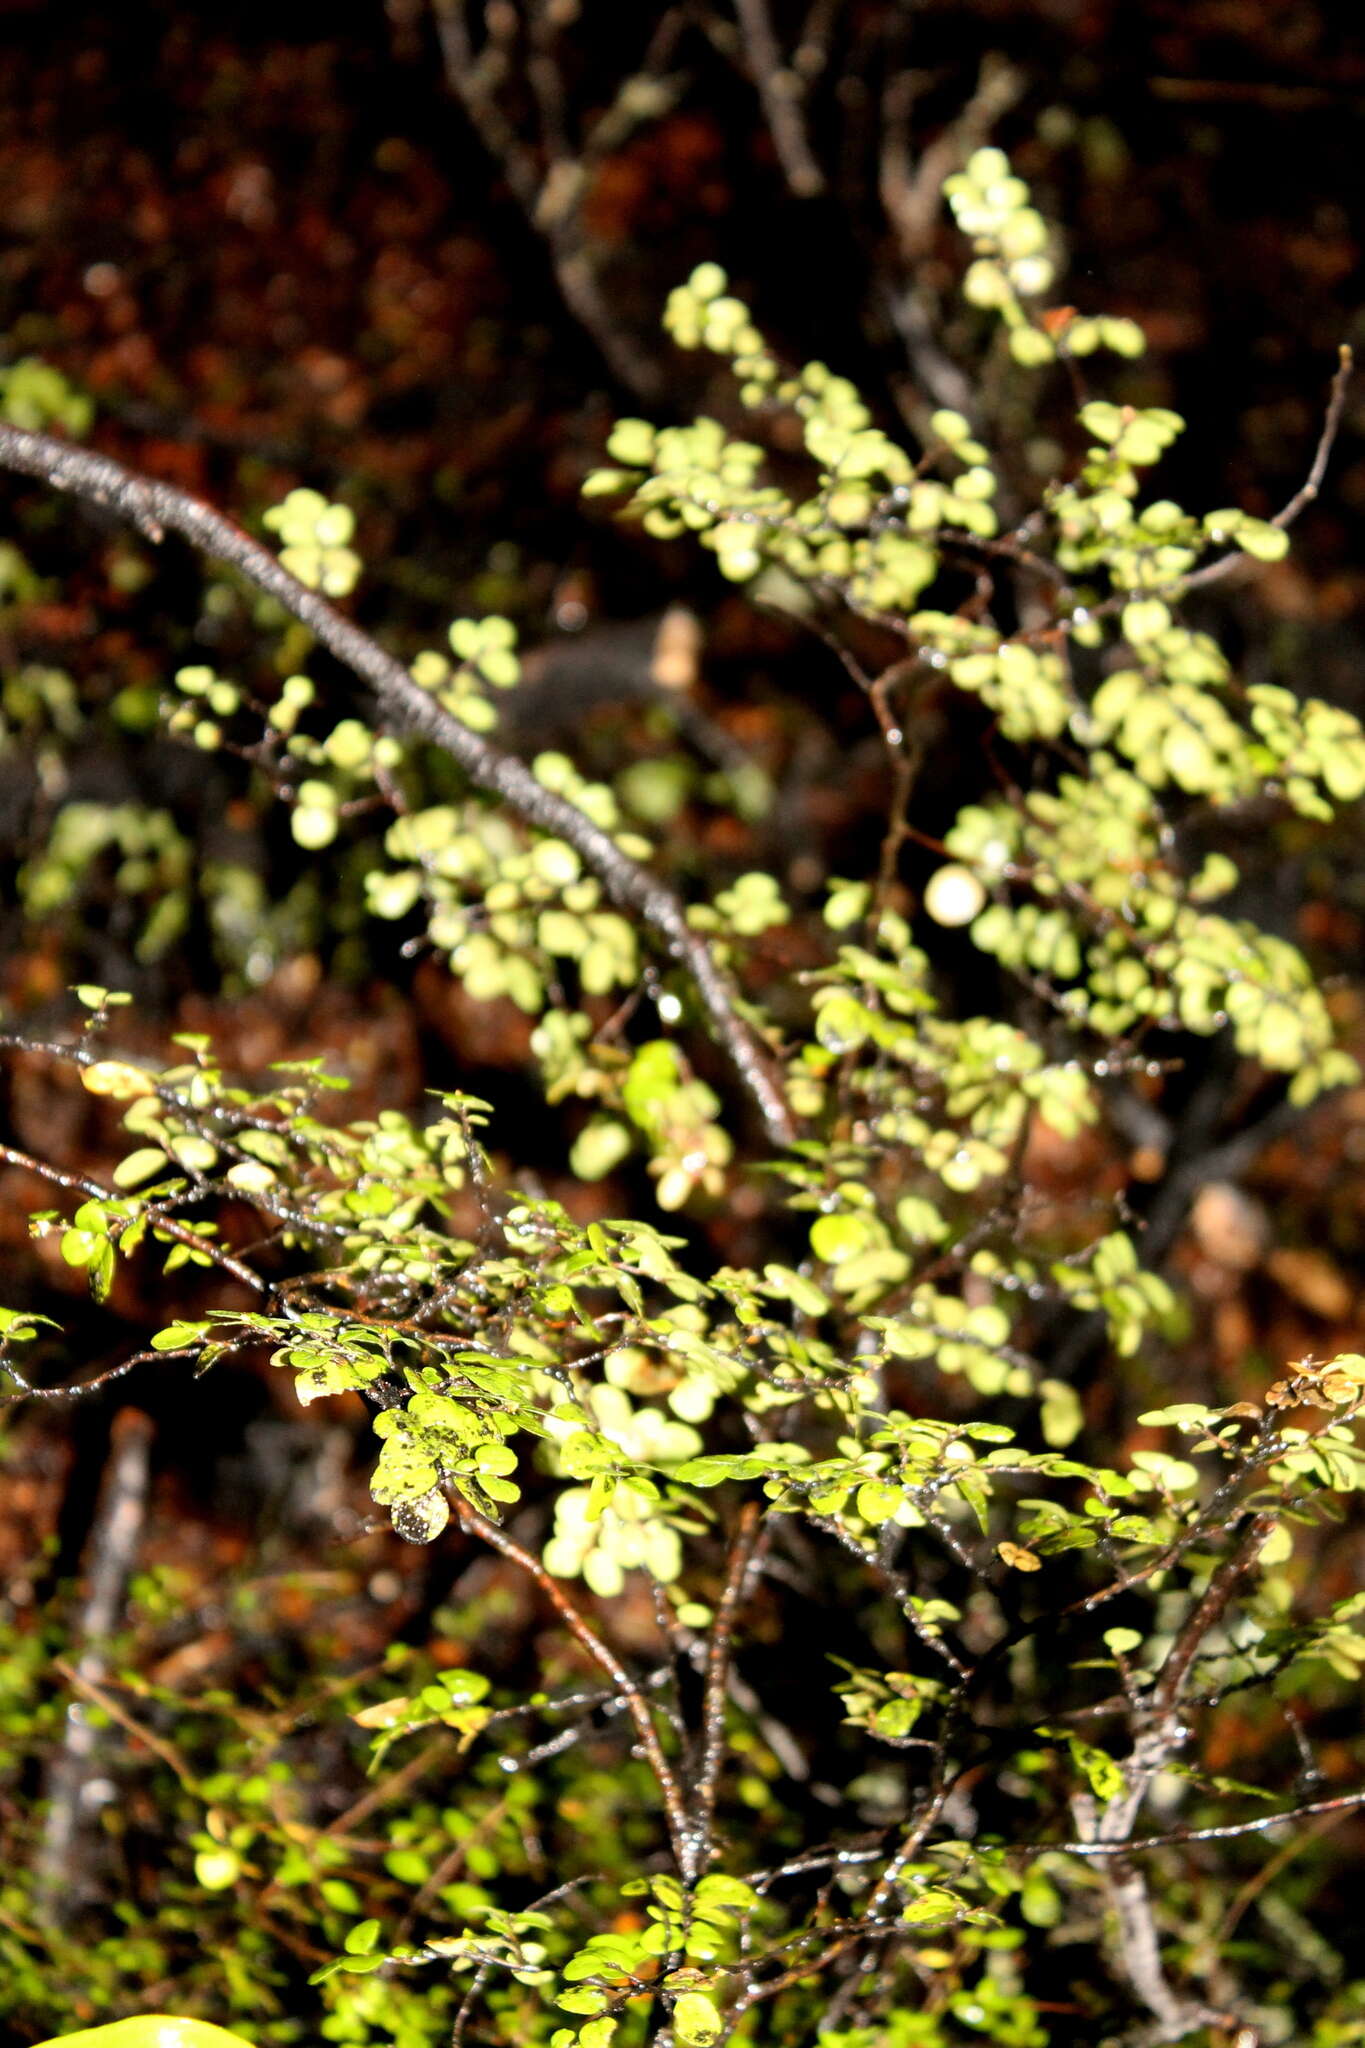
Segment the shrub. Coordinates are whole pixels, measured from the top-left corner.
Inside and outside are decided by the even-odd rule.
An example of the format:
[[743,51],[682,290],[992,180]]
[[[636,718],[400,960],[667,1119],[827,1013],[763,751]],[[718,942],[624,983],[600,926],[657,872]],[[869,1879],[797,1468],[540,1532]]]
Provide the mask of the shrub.
[[[1080,381],[1090,356],[1140,357],[1136,324],[1048,309],[1054,237],[999,151],[980,149],[946,191],[972,257],[963,285],[1018,418],[1027,381],[1059,360],[1077,384],[1081,453],[1029,503],[1021,449],[940,408],[905,446],[831,368],[785,369],[712,263],[669,300],[672,339],[727,364],[752,439],[707,416],[683,426],[621,420],[589,485],[662,540],[694,534],[727,579],[802,617],[837,650],[883,736],[891,799],[879,856],[814,899],[755,867],[685,901],[615,790],[550,752],[525,765],[490,742],[493,694],[519,681],[510,623],[462,620],[409,670],[333,608],[360,572],[349,513],[298,491],[272,516],[280,557],[184,494],[24,428],[0,428],[0,462],[200,545],[282,606],[288,677],[271,702],[200,664],[180,668],[170,729],[242,756],[287,804],[301,857],[337,847],[377,809],[390,819],[363,881],[370,910],[429,945],[474,1002],[508,1001],[527,1016],[543,1101],[567,1119],[573,1175],[645,1194],[634,1216],[588,1220],[520,1174],[484,1100],[445,1089],[426,1115],[347,1119],[343,1080],[318,1061],[293,1061],[248,1086],[195,1034],[164,1064],[119,1044],[120,996],[82,985],[83,1025],[55,1051],[123,1129],[110,1183],[10,1145],[0,1155],[52,1189],[32,1225],[104,1300],[129,1261],[163,1315],[136,1353],[197,1373],[232,1352],[265,1353],[307,1403],[359,1391],[375,1411],[374,1497],[409,1541],[482,1544],[523,1575],[557,1638],[519,1690],[465,1663],[339,1694],[382,1769],[436,1738],[464,1775],[396,1824],[379,1870],[308,1823],[308,1788],[234,1738],[229,1761],[181,1781],[179,1811],[202,1892],[279,1896],[334,1954],[312,1974],[327,2040],[738,2043],[1286,2039],[1312,2015],[1322,2042],[1356,2038],[1351,2014],[1295,1992],[1291,1917],[1231,1958],[1218,1949],[1253,1850],[1363,1797],[1350,1786],[1307,1797],[1300,1756],[1266,1736],[1265,1783],[1234,1783],[1217,1769],[1224,1717],[1286,1714],[1305,1687],[1359,1679],[1361,1595],[1297,1602],[1294,1541],[1360,1485],[1365,1357],[1285,1362],[1251,1400],[1151,1399],[1151,1346],[1182,1394],[1182,1310],[1112,1182],[1084,1203],[1049,1199],[1045,1172],[1212,1039],[1283,1084],[1298,1109],[1357,1075],[1305,954],[1239,910],[1236,832],[1250,805],[1324,825],[1365,791],[1365,732],[1349,713],[1266,682],[1245,685],[1181,606],[1241,563],[1276,560],[1294,513],[1190,512],[1144,487],[1182,423],[1167,410],[1088,396]],[[212,2008],[279,2040],[299,2037],[257,1914]],[[989,769],[939,834],[915,816],[950,711]],[[299,651],[299,624],[373,692],[373,715],[334,717]],[[3,1366],[23,1394],[25,1352],[58,1349],[39,1313],[5,1315]],[[139,1966],[125,1958],[99,1996],[115,2004]]]

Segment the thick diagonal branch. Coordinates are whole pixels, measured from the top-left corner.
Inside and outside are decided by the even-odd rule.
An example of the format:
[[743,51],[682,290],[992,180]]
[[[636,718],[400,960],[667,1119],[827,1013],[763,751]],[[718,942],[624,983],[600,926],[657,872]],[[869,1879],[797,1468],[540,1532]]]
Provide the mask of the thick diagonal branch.
[[791,1114],[765,1050],[736,1010],[731,991],[706,942],[690,927],[682,900],[619,848],[612,837],[569,800],[542,787],[522,761],[498,750],[465,726],[412,678],[404,666],[323,597],[290,574],[272,552],[211,506],[182,490],[132,471],[114,460],[46,436],[0,424],[0,467],[33,477],[125,518],[155,543],[174,530],[210,557],[234,568],[310,629],[320,643],[374,691],[382,723],[389,731],[422,737],[454,759],[474,785],[498,797],[525,821],[570,843],[621,906],[634,911],[691,975],[714,1032],[762,1113],[769,1135],[778,1144],[790,1143],[795,1133]]

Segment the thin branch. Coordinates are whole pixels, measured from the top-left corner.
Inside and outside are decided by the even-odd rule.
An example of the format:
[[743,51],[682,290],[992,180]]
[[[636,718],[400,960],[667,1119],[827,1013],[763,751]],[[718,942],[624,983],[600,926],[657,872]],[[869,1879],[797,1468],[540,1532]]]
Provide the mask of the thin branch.
[[921,151],[917,165],[912,161],[908,127],[918,89],[916,74],[903,68],[893,71],[885,82],[882,105],[883,134],[879,165],[879,195],[899,245],[899,253],[911,272],[923,259],[931,243],[945,179],[983,143],[1001,117],[1019,100],[1026,83],[1025,74],[993,51],[984,56],[972,95],[956,118]]
[[411,1789],[449,1750],[449,1731],[443,1731],[422,1745],[408,1761],[378,1781],[326,1826],[322,1833],[339,1837],[350,1835],[376,1811]]
[[[1317,499],[1340,426],[1354,365],[1353,349],[1343,343],[1339,349],[1339,363],[1333,378],[1323,425],[1311,467],[1304,483],[1268,523],[1281,530],[1287,530],[1304,510]],[[1181,579],[1178,587],[1181,595],[1222,580],[1236,570],[1247,566],[1250,558],[1241,552],[1234,552]]]
[[802,199],[817,196],[825,190],[825,177],[812,151],[802,107],[803,87],[799,74],[783,59],[766,0],[735,0],[736,15],[742,40],[747,71],[757,94],[782,171],[791,192]]
[[197,1356],[201,1347],[197,1344],[163,1351],[144,1350],[126,1356],[88,1380],[52,1387],[38,1387],[31,1384],[10,1358],[0,1358],[0,1372],[15,1383],[16,1392],[0,1394],[0,1408],[29,1400],[53,1401],[74,1400],[101,1390],[143,1364],[163,1365],[176,1359]]
[[1234,1937],[1237,1926],[1259,1896],[1287,1865],[1340,1822],[1352,1808],[1344,1802],[1335,1811],[1318,1817],[1314,1825],[1304,1833],[1296,1833],[1252,1876],[1235,1897],[1211,1936],[1211,1951],[1214,1956],[1221,1954]]
[[457,1497],[453,1509],[462,1526],[518,1565],[555,1608],[568,1631],[611,1682],[631,1718],[641,1750],[659,1786],[675,1857],[688,1883],[699,1874],[697,1833],[690,1821],[675,1772],[663,1750],[647,1698],[608,1644],[597,1634],[560,1583],[553,1578],[541,1562],[503,1529]]
[[921,274],[939,216],[943,181],[987,136],[997,121],[1019,97],[1025,82],[1023,73],[995,54],[988,54],[982,63],[975,90],[959,116],[913,159],[909,130],[920,82],[917,74],[901,65],[890,69],[883,82],[878,176],[879,196],[896,242],[906,282],[881,285],[887,311],[903,342],[910,367],[920,387],[936,405],[949,407],[972,419],[977,410],[977,398],[970,381],[942,347],[935,321],[932,295]]
[[1283,1825],[1298,1825],[1319,1815],[1336,1814],[1365,1805],[1365,1790],[1303,1804],[1290,1810],[1259,1816],[1245,1821],[1178,1830],[1132,1838],[1122,1842],[1069,1841],[1065,1842],[1035,1842],[1012,1845],[1012,1849],[1024,1853],[1058,1852],[1090,1859],[1113,1858],[1151,1850],[1185,1846],[1210,1841],[1224,1841],[1262,1833]]
[[807,1525],[830,1535],[878,1577],[899,1604],[903,1617],[921,1644],[945,1663],[959,1680],[964,1682],[971,1676],[971,1667],[957,1655],[944,1638],[926,1629],[914,1606],[913,1588],[907,1576],[889,1563],[863,1549],[836,1517],[807,1512],[803,1519]]
[[582,208],[592,165],[638,127],[661,117],[677,99],[681,85],[660,75],[685,24],[686,10],[672,7],[662,15],[639,70],[622,81],[612,101],[573,152],[565,123],[563,80],[543,14],[532,23],[533,48],[523,67],[535,99],[544,143],[543,153],[523,136],[497,97],[513,66],[507,45],[514,37],[516,20],[488,10],[489,37],[477,54],[470,35],[465,0],[431,0],[446,81],[484,147],[501,170],[528,223],[544,238],[560,294],[620,384],[643,401],[654,403],[666,394],[663,370],[619,324],[583,235]]
[[492,1974],[492,1966],[485,1962],[477,1968],[459,2007],[450,2034],[450,2048],[461,2048],[468,2025],[478,2001]]
[[186,1790],[197,1798],[201,1797],[199,1782],[184,1759],[172,1744],[138,1721],[104,1685],[83,1674],[78,1667],[59,1657],[53,1660],[52,1669],[73,1687],[105,1712],[132,1737],[165,1763]]
[[[230,1253],[188,1226],[157,1210],[149,1219],[153,1230],[210,1258],[214,1264],[257,1294],[268,1293],[268,1285],[260,1276]],[[118,1190],[108,1188],[92,1178],[78,1173],[66,1172],[5,1144],[0,1144],[0,1162],[28,1171],[71,1193],[81,1193],[100,1202],[123,1199]]]
[[1353,352],[1348,344],[1340,344],[1338,366],[1330,391],[1329,402],[1315,457],[1304,485],[1269,523],[1280,528],[1287,528],[1318,496],[1340,425],[1347,393],[1354,366]]
[[1161,1720],[1176,1712],[1187,1679],[1203,1639],[1220,1620],[1241,1579],[1253,1568],[1260,1552],[1278,1525],[1275,1516],[1267,1513],[1253,1517],[1236,1548],[1217,1568],[1206,1590],[1181,1627],[1160,1669],[1152,1695],[1151,1710]]
[[481,1839],[497,1829],[509,1811],[510,1799],[506,1795],[488,1809],[436,1864],[409,1900],[393,1931],[390,1944],[395,1948],[406,1945],[423,1914],[444,1887],[453,1881],[463,1867],[470,1851]]
[[741,1511],[739,1527],[731,1548],[725,1585],[709,1634],[706,1663],[700,1765],[695,1786],[693,1823],[698,1839],[696,1853],[698,1869],[704,1869],[710,1857],[716,1802],[724,1753],[724,1723],[734,1626],[754,1567],[767,1533],[757,1502],[750,1502]]
[[[834,1936],[818,1954],[794,1964],[772,1979],[748,1984],[727,2013],[727,2040],[744,2014],[757,2004],[768,2001],[807,1979],[820,1975],[838,1958],[880,1932],[890,1932],[900,1925],[897,1917],[882,1922],[874,1920],[861,1921]],[[809,1930],[793,1940],[808,1939],[818,1930]]]
[[[1128,1846],[1134,1821],[1153,1780],[1189,1737],[1179,1710],[1184,1689],[1205,1637],[1220,1621],[1240,1582],[1252,1567],[1277,1523],[1274,1517],[1266,1513],[1252,1518],[1233,1551],[1222,1561],[1178,1631],[1149,1694],[1134,1705],[1141,1718],[1131,1757],[1124,1766],[1124,1790],[1108,1801],[1096,1820],[1090,1796],[1075,1801],[1083,1826],[1089,1818],[1096,1843]],[[1166,1976],[1152,1898],[1145,1872],[1122,1855],[1112,1867],[1110,1890],[1116,1918],[1117,1948],[1125,1975],[1158,2024],[1161,2040],[1179,2040],[1214,2018],[1206,2006],[1181,1996]]]
[[457,95],[488,154],[499,164],[517,201],[529,216],[534,213],[540,181],[536,156],[502,112],[495,94],[506,69],[498,42],[492,37],[477,59],[469,33],[464,0],[433,0],[433,14],[447,82]]
[[[76,1633],[83,1645],[72,1673],[73,1686],[97,1686],[107,1675],[109,1639],[119,1626],[145,1520],[152,1425],[138,1410],[125,1409],[114,1420],[107,1472],[85,1548],[88,1583]],[[68,1925],[82,1903],[81,1843],[83,1811],[98,1757],[99,1733],[82,1704],[73,1700],[68,1704],[62,1741],[47,1776],[45,1824],[35,1863],[35,1910],[40,1920],[55,1928]]]
[[331,654],[374,689],[385,728],[425,739],[451,756],[475,786],[498,797],[526,822],[571,844],[619,904],[636,912],[691,975],[712,1028],[760,1110],[772,1141],[788,1145],[796,1135],[793,1118],[765,1047],[736,1011],[733,995],[707,944],[689,925],[683,901],[618,847],[613,838],[564,797],[541,786],[527,766],[481,739],[412,679],[405,667],[322,596],[293,577],[272,552],[223,515],[189,493],[130,470],[112,458],[0,423],[0,465],[113,511],[155,543],[172,529],[212,558],[230,565],[304,624]]

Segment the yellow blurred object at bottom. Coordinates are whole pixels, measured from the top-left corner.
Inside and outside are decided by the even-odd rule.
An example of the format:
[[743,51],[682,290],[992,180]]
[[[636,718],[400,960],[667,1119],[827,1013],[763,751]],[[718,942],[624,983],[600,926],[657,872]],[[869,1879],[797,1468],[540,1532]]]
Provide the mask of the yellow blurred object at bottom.
[[253,2048],[244,2037],[202,2020],[164,2015],[146,2015],[112,2022],[45,2041],[37,2048]]

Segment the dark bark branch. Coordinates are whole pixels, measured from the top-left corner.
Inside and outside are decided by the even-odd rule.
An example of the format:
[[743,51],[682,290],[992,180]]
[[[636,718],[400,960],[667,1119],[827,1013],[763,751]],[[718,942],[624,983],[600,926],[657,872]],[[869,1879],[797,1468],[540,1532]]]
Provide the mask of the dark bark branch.
[[729,987],[705,941],[690,928],[682,900],[618,848],[613,838],[564,797],[541,787],[524,763],[490,745],[460,722],[410,676],[405,667],[322,596],[292,577],[272,552],[211,506],[183,491],[130,470],[111,458],[75,447],[54,438],[0,424],[0,465],[115,512],[156,543],[174,530],[211,558],[230,565],[304,624],[330,653],[373,689],[385,728],[428,740],[457,762],[474,785],[498,797],[525,821],[570,843],[619,904],[635,912],[691,975],[713,1030],[759,1108],[772,1141],[787,1145],[795,1134],[793,1119],[765,1049],[738,1014]]
[[823,193],[826,181],[810,145],[802,104],[802,80],[789,63],[784,62],[766,0],[736,0],[736,14],[745,53],[746,65],[760,103],[784,177],[793,194],[804,199]]
[[[1288,528],[1318,496],[1340,425],[1354,365],[1353,351],[1343,343],[1339,349],[1338,367],[1333,379],[1322,430],[1309,474],[1300,488],[1267,523],[1283,530]],[[1236,570],[1254,565],[1245,554],[1238,552],[1224,557],[1182,579],[1178,587],[1180,596],[1222,580]]]
[[639,1747],[659,1787],[675,1857],[683,1877],[690,1883],[700,1874],[696,1855],[697,1833],[689,1819],[677,1777],[663,1750],[646,1696],[605,1640],[594,1630],[563,1587],[549,1574],[542,1562],[499,1526],[457,1497],[453,1506],[460,1525],[519,1566],[550,1602],[573,1638],[607,1677],[634,1725]]
[[142,1364],[161,1366],[179,1359],[198,1356],[199,1346],[187,1346],[176,1350],[142,1351],[127,1355],[89,1379],[53,1387],[35,1387],[26,1379],[11,1359],[0,1360],[0,1371],[14,1382],[16,1391],[0,1393],[0,1408],[29,1400],[50,1401],[76,1400],[97,1392],[127,1375]]
[[700,1760],[693,1800],[693,1823],[698,1839],[696,1860],[701,1871],[709,1860],[717,1795],[725,1750],[724,1725],[734,1627],[765,1532],[758,1503],[750,1501],[741,1512],[739,1528],[731,1547],[725,1586],[711,1628],[707,1647]]
[[[151,1228],[211,1259],[212,1263],[258,1295],[269,1292],[268,1282],[223,1247],[156,1208],[148,1211]],[[0,1162],[31,1173],[66,1191],[102,1201],[127,1199],[119,1190],[108,1188],[91,1177],[59,1169],[8,1145],[0,1144]]]
[[544,238],[558,287],[568,309],[590,337],[616,380],[643,402],[655,403],[665,394],[662,369],[619,324],[603,290],[582,229],[582,204],[592,163],[637,127],[667,111],[679,89],[658,74],[685,22],[683,9],[668,9],[661,18],[640,71],[623,81],[614,99],[574,152],[568,138],[562,77],[554,47],[554,30],[541,13],[532,17],[526,76],[533,90],[545,143],[544,156],[505,113],[498,96],[511,68],[507,34],[492,35],[477,54],[470,34],[465,0],[431,0],[446,82],[488,153],[498,165],[529,224]]

